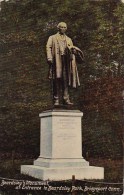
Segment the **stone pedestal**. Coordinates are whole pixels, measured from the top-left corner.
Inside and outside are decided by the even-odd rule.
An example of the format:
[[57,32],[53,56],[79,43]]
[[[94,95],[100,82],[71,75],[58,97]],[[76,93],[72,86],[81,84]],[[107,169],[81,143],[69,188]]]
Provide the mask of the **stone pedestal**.
[[81,124],[83,113],[77,110],[54,110],[52,111],[47,111],[40,114],[40,134],[41,132],[40,139],[40,155],[38,159],[34,161],[34,165],[21,165],[21,173],[25,174],[44,180],[64,180],[71,179],[73,174],[78,179],[104,179],[104,169],[101,167],[97,167],[89,166],[89,162],[86,161],[82,156],[82,126]]

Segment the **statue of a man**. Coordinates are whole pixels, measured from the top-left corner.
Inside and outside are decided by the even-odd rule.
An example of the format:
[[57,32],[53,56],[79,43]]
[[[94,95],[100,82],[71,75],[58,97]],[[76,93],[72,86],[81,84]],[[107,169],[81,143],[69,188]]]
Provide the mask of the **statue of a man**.
[[76,88],[76,87],[80,85],[76,62],[76,53],[80,52],[79,53],[80,57],[83,58],[83,55],[80,49],[74,46],[72,40],[65,33],[67,29],[67,24],[63,22],[60,22],[57,27],[58,28],[58,32],[56,34],[49,37],[46,47],[47,51],[47,59],[49,66],[49,79],[52,79],[53,87],[53,97],[54,105],[56,106],[60,105],[60,101],[62,98],[62,103],[66,105],[72,105],[74,104],[70,101],[69,92],[69,86]]

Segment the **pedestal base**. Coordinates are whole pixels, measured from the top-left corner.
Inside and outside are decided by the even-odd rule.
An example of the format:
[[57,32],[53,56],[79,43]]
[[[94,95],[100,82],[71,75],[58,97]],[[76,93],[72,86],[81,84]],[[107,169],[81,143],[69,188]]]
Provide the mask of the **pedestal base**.
[[56,181],[63,180],[70,180],[72,179],[72,175],[75,175],[75,178],[78,179],[104,179],[104,168],[100,167],[87,166],[77,167],[65,167],[49,168],[32,165],[22,165],[21,168],[21,173],[32,176],[33,177],[43,180],[52,180]]
[[34,165],[21,165],[21,173],[43,180],[63,180],[72,179],[72,175],[75,175],[76,179],[104,179],[104,168],[98,167],[89,166],[89,162],[86,161],[82,156],[82,126],[81,121],[83,113],[78,110],[55,110],[51,111],[47,111],[40,114],[41,125],[40,148],[40,155],[38,159],[34,161]]

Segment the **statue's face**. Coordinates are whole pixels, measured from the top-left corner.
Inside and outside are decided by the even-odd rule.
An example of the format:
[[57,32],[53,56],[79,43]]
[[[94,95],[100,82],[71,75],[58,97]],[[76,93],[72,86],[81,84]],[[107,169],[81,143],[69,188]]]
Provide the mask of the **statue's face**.
[[63,23],[63,24],[60,25],[58,29],[59,29],[60,34],[64,34],[65,33],[67,29],[67,25]]

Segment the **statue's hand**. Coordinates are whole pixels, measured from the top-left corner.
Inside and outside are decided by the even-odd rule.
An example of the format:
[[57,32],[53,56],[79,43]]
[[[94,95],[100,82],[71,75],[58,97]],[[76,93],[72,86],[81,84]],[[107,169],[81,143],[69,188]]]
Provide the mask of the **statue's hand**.
[[48,77],[50,79],[52,79],[53,75],[52,74],[53,69],[52,71],[53,67],[53,63],[50,59],[48,62],[49,66],[49,70]]
[[75,48],[72,48],[72,53],[74,54],[78,53],[77,52]]
[[53,63],[52,60],[50,60],[46,61],[48,62],[49,66],[52,66]]
[[69,46],[69,49],[72,54],[76,54],[77,52],[76,47],[75,46],[71,46],[70,48]]
[[51,79],[53,78],[52,71],[52,69],[49,69],[49,71],[48,78]]

